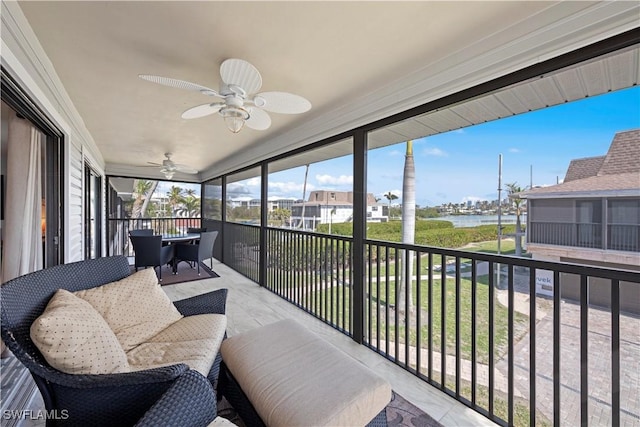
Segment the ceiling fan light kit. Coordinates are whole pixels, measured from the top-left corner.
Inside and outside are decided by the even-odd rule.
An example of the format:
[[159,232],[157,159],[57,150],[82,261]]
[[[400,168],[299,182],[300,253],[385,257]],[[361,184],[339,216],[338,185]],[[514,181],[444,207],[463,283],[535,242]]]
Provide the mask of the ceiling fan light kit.
[[244,109],[240,107],[225,107],[220,110],[219,113],[224,119],[226,125],[229,130],[233,133],[238,133],[243,127],[246,121],[250,116],[249,112]]
[[206,96],[213,96],[223,99],[219,102],[209,103],[196,106],[185,111],[182,115],[182,119],[194,119],[217,113],[223,118],[228,129],[234,133],[238,133],[245,125],[249,128],[256,130],[264,130],[269,128],[271,124],[271,119],[267,111],[275,113],[288,114],[297,114],[307,112],[311,107],[311,103],[301,96],[285,92],[271,92],[255,93],[262,87],[262,78],[259,72],[253,65],[246,61],[234,58],[225,60],[221,65],[220,70],[221,79],[219,91],[197,84],[181,80],[151,75],[138,75],[142,79],[155,83],[186,90],[196,91]]

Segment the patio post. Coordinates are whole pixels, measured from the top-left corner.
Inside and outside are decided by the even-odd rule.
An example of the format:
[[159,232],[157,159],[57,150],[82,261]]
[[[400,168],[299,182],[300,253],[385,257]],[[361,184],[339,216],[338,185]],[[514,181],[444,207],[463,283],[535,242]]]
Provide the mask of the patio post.
[[362,130],[356,130],[354,134],[353,147],[353,170],[354,174],[353,185],[353,238],[351,250],[353,263],[351,283],[353,299],[352,315],[353,323],[353,338],[357,343],[362,344],[364,340],[364,304],[365,248],[366,228],[366,143],[366,133]]

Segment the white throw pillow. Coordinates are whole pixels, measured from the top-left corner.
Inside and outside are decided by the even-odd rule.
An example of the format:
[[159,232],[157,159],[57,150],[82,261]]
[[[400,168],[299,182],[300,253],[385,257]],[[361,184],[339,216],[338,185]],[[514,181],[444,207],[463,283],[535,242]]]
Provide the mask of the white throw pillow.
[[167,327],[183,317],[175,307],[158,282],[154,269],[150,268],[139,271],[121,280],[90,289],[75,292],[75,295],[90,303],[100,314],[111,328],[125,352],[148,340]]
[[31,339],[51,366],[63,372],[71,374],[101,374],[131,372],[126,355],[114,333],[102,317],[89,303],[65,290],[60,289],[52,297],[42,315],[37,318],[31,326],[30,331]]

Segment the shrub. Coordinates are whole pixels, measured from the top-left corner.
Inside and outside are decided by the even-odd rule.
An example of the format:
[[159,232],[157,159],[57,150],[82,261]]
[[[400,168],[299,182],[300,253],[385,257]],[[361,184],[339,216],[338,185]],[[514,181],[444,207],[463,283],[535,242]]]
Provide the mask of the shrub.
[[[497,240],[497,225],[483,225],[474,227],[454,228],[450,221],[434,220],[417,220],[415,234],[415,245],[421,245],[448,248],[458,248],[471,243],[493,240]],[[367,223],[367,239],[395,242],[401,242],[402,236],[402,221],[392,221],[384,223]],[[351,237],[353,229],[352,223],[338,223],[332,225],[332,234]],[[515,225],[508,225],[503,227],[503,235],[515,233]],[[328,224],[320,224],[317,232],[328,233]]]

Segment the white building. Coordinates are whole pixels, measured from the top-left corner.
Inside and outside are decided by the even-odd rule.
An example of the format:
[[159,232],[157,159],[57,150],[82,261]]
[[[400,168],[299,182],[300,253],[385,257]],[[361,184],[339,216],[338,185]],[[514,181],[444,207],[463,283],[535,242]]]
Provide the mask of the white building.
[[[353,218],[353,192],[320,190],[311,192],[307,201],[293,204],[291,208],[291,224],[298,225],[304,221],[302,228],[314,230],[318,224],[326,224],[351,222]],[[389,218],[388,207],[384,204],[378,203],[373,195],[369,193],[367,196],[367,221],[372,222],[387,222]]]

